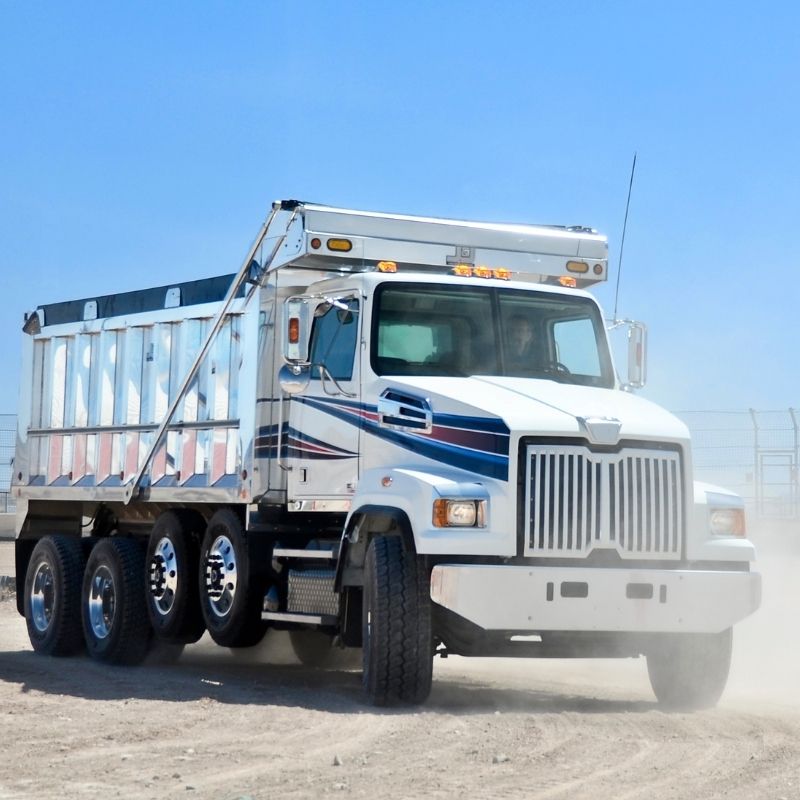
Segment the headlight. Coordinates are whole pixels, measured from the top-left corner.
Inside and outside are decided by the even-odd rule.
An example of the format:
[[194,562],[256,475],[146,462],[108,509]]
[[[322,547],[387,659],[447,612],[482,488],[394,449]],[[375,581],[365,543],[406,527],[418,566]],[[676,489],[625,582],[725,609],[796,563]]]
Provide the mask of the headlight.
[[486,500],[436,499],[433,505],[433,526],[438,527],[486,527]]
[[742,537],[746,535],[746,530],[744,509],[740,508],[716,508],[709,511],[709,527],[712,534],[718,536],[733,536]]

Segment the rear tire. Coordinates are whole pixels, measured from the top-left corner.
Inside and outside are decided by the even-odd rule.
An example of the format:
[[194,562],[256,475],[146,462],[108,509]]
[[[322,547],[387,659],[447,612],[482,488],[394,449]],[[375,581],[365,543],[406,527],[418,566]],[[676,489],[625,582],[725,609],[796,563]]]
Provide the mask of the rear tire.
[[667,708],[679,710],[692,710],[710,708],[716,705],[724,690],[729,672],[732,650],[732,630],[728,629],[716,634],[665,634],[662,639],[647,655],[648,672],[652,688],[660,704]]
[[239,517],[231,509],[221,509],[214,514],[208,525],[201,550],[199,573],[201,611],[211,638],[219,645],[233,648],[253,646],[261,640],[266,630],[266,626],[261,617],[265,585],[251,564],[245,535]]
[[146,557],[147,571],[147,609],[150,621],[156,636],[164,642],[175,644],[189,644],[199,640],[206,628],[200,608],[198,580],[199,548],[191,515],[170,510],[160,515],[154,525],[150,535]]
[[379,706],[394,704],[420,704],[427,698],[431,690],[433,649],[428,581],[415,554],[405,551],[401,538],[378,536],[369,545],[365,565],[363,611],[363,685],[372,703]]
[[89,654],[96,660],[110,664],[132,665],[141,663],[147,654],[152,633],[147,614],[144,580],[145,560],[144,550],[137,541],[127,538],[106,538],[98,542],[89,555],[84,575],[81,602],[84,636]]
[[41,538],[33,550],[26,574],[24,588],[24,614],[30,641],[35,651],[46,655],[59,656],[73,655],[81,650],[84,645],[81,624],[81,584],[85,561],[80,539],[58,535]]

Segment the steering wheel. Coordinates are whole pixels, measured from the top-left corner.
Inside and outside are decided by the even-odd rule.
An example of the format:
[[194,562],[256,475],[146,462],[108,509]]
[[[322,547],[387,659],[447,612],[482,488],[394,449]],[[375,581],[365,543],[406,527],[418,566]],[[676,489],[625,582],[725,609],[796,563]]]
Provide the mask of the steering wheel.
[[550,372],[567,376],[572,374],[568,367],[561,362],[553,360],[545,368],[545,372]]

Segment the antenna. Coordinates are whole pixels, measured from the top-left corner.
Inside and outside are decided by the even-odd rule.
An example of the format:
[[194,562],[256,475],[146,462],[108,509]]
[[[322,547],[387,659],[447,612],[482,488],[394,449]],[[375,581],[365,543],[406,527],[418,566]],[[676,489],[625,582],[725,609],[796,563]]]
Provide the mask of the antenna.
[[617,322],[617,314],[619,290],[621,274],[621,269],[627,223],[633,183],[636,165],[637,155],[635,151],[633,159],[631,170],[623,227],[620,246],[617,274],[616,288],[615,293],[615,302],[613,316],[614,321]]

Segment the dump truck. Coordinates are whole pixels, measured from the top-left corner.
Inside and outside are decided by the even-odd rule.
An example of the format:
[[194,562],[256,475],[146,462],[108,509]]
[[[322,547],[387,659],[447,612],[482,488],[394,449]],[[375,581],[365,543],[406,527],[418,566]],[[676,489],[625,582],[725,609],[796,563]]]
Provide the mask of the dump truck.
[[[634,322],[608,324],[589,289],[608,278],[608,238],[587,227],[493,223],[349,210],[296,201],[276,201],[236,274],[40,306],[26,316],[13,488],[17,510],[16,556],[17,602],[35,651],[53,656],[80,653],[109,664],[140,664],[153,646],[180,648],[205,634],[229,649],[256,645],[268,629],[288,631],[300,662],[323,666],[342,648],[361,649],[364,690],[373,704],[420,704],[430,693],[434,657],[645,657],[655,697],[667,706],[713,706],[725,687],[731,658],[732,626],[758,608],[761,590],[740,496],[693,480],[689,432],[681,420],[632,391],[644,385],[646,328]],[[627,325],[627,375],[618,376],[606,328]]]

